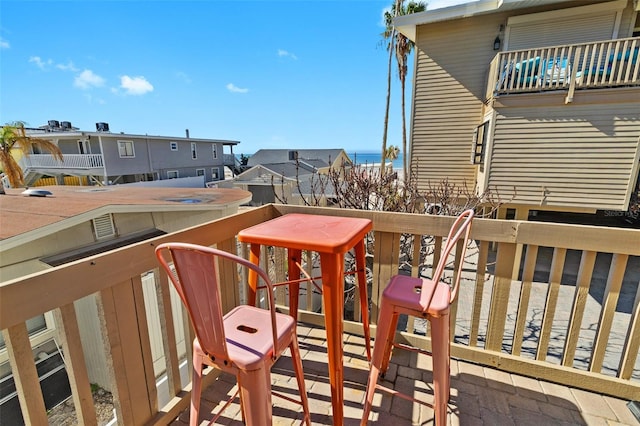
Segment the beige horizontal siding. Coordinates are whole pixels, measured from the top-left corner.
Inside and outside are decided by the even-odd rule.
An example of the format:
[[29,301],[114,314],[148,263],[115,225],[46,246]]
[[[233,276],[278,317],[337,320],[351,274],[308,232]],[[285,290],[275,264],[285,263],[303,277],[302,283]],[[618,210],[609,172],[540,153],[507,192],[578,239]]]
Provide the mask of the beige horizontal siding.
[[612,37],[616,18],[616,11],[578,16],[569,19],[550,20],[545,22],[536,21],[511,27],[509,43],[509,50],[529,49],[537,47],[574,44],[608,39]]
[[483,111],[483,98],[485,92],[488,66],[495,53],[491,48],[496,30],[506,17],[500,15],[480,18],[464,19],[452,23],[441,23],[418,27],[416,64],[417,76],[414,87],[411,136],[411,164],[418,177],[418,185],[421,190],[446,178],[452,183],[473,185],[475,181],[475,167],[470,164],[473,131],[481,122]]
[[532,108],[505,108],[498,111],[490,160],[488,185],[502,192],[515,187],[517,192],[515,203],[539,205],[620,210],[626,209],[629,193],[635,177],[633,173],[639,149],[640,127],[640,103],[626,104],[566,106],[540,109]]

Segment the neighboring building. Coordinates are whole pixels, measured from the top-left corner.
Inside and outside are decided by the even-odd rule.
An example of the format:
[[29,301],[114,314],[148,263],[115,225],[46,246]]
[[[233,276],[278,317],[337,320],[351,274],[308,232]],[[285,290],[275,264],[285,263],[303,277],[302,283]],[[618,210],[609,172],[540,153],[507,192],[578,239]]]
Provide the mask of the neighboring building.
[[317,169],[318,173],[325,173],[331,168],[340,168],[343,162],[350,165],[352,161],[343,149],[261,149],[249,157],[248,166],[251,167],[258,165],[276,164],[283,163],[295,163],[296,161],[303,165],[311,166]]
[[[25,175],[25,184],[30,187],[43,176],[55,176],[59,184],[64,184],[64,176],[85,177],[88,185],[106,185],[202,176],[205,183],[225,179],[225,165],[235,169],[237,161],[233,153],[233,148],[239,141],[193,138],[186,131],[186,137],[180,137],[137,135],[110,132],[108,123],[96,123],[96,132],[80,131],[69,122],[50,120],[47,125],[36,129],[28,129],[29,136],[35,138],[46,138],[57,144],[63,153],[63,161],[57,161],[49,154],[34,152],[31,156],[19,159]],[[223,152],[226,147],[230,148],[230,153]]]
[[250,168],[240,174],[231,182],[222,183],[219,187],[228,186],[247,190],[253,194],[251,204],[255,206],[276,202],[285,202],[289,204],[303,204],[303,197],[307,199],[313,194],[318,195],[323,194],[321,204],[331,204],[331,197],[335,192],[332,185],[326,183],[326,174],[332,169],[340,169],[344,163],[346,167],[351,167],[352,161],[343,149],[298,150],[276,149],[262,149],[249,157],[248,165]]
[[[251,193],[235,189],[175,188],[142,187],[134,185],[116,185],[108,187],[54,186],[37,188],[38,191],[48,191],[53,195],[40,197],[22,195],[22,189],[7,189],[7,195],[0,195],[0,280],[3,284],[10,280],[113,249],[237,213],[239,206],[250,201]],[[46,404],[56,404],[55,398],[64,397],[66,376],[59,351],[54,314],[49,313],[32,319],[27,323],[34,354],[42,381],[52,399]],[[97,306],[93,297],[87,297],[75,303],[85,354],[90,381],[108,389],[110,388],[98,321]],[[0,410],[2,418],[17,406],[4,341],[0,335]],[[164,366],[161,331],[151,329],[150,335],[156,375],[162,374]],[[145,300],[149,315],[158,315],[151,307],[157,306],[153,274],[142,278]],[[176,294],[172,294],[176,324],[181,324],[180,301]]]
[[481,193],[489,189],[507,199],[516,194],[507,206],[519,220],[543,210],[585,213],[608,211],[626,211],[638,183],[640,151],[640,2],[636,0],[592,1],[559,1],[480,0],[459,5],[395,18],[394,23],[399,31],[416,43],[411,132],[410,162],[422,190],[447,178],[451,182],[475,187]]

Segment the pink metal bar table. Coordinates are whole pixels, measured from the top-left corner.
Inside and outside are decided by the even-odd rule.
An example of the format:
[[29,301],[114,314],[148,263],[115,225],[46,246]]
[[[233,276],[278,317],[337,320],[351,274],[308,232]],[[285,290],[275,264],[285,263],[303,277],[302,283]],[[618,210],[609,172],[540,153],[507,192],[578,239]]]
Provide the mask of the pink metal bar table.
[[[250,261],[258,265],[261,245],[288,248],[289,280],[294,282],[289,289],[290,311],[294,316],[297,311],[300,272],[295,263],[300,259],[302,250],[310,250],[319,253],[321,263],[322,291],[325,313],[325,325],[327,338],[328,361],[334,425],[343,425],[344,421],[343,407],[344,397],[343,347],[344,277],[344,256],[351,248],[355,249],[360,299],[367,354],[370,360],[370,342],[367,287],[365,272],[365,254],[364,237],[372,228],[372,222],[368,219],[335,216],[313,215],[292,213],[284,215],[240,231],[238,241],[250,244]],[[255,304],[257,281],[256,275],[249,275],[250,304]]]

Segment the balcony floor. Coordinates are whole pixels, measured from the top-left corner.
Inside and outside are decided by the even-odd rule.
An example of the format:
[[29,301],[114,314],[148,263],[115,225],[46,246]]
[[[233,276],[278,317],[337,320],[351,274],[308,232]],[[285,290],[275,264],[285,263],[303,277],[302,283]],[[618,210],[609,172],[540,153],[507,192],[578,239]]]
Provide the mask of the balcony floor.
[[[451,396],[449,407],[448,424],[453,425],[640,425],[626,405],[627,401],[528,378],[465,362],[451,360]],[[310,399],[311,420],[313,425],[332,425],[331,406],[327,367],[325,329],[298,323],[298,332],[308,395]],[[346,425],[357,425],[360,421],[368,370],[363,338],[345,334],[345,362],[344,415]],[[369,424],[392,425],[433,425],[433,412],[431,408],[376,392]],[[431,384],[431,359],[427,356],[405,351],[396,351],[385,379],[392,381],[395,389],[429,391]],[[234,377],[224,374],[202,393],[201,424],[207,424],[211,417],[236,390]],[[274,389],[297,397],[297,388],[289,356],[284,355],[272,369],[272,385]],[[274,396],[273,425],[301,425],[301,410],[299,406]],[[228,425],[242,425],[240,408],[237,398],[224,412],[215,424]],[[178,426],[188,424],[189,414],[187,409],[171,425]]]

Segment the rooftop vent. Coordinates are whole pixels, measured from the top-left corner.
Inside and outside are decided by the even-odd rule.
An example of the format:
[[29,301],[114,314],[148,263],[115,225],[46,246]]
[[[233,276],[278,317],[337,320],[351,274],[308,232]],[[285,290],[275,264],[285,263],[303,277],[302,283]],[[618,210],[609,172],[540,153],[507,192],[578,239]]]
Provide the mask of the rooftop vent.
[[73,128],[71,122],[67,121],[62,121],[60,124],[61,128],[66,131],[67,130],[72,130]]
[[97,123],[96,124],[96,130],[99,132],[109,132],[109,124],[104,122],[99,122]]
[[48,120],[48,126],[50,130],[56,129],[60,128],[60,122],[57,120]]

